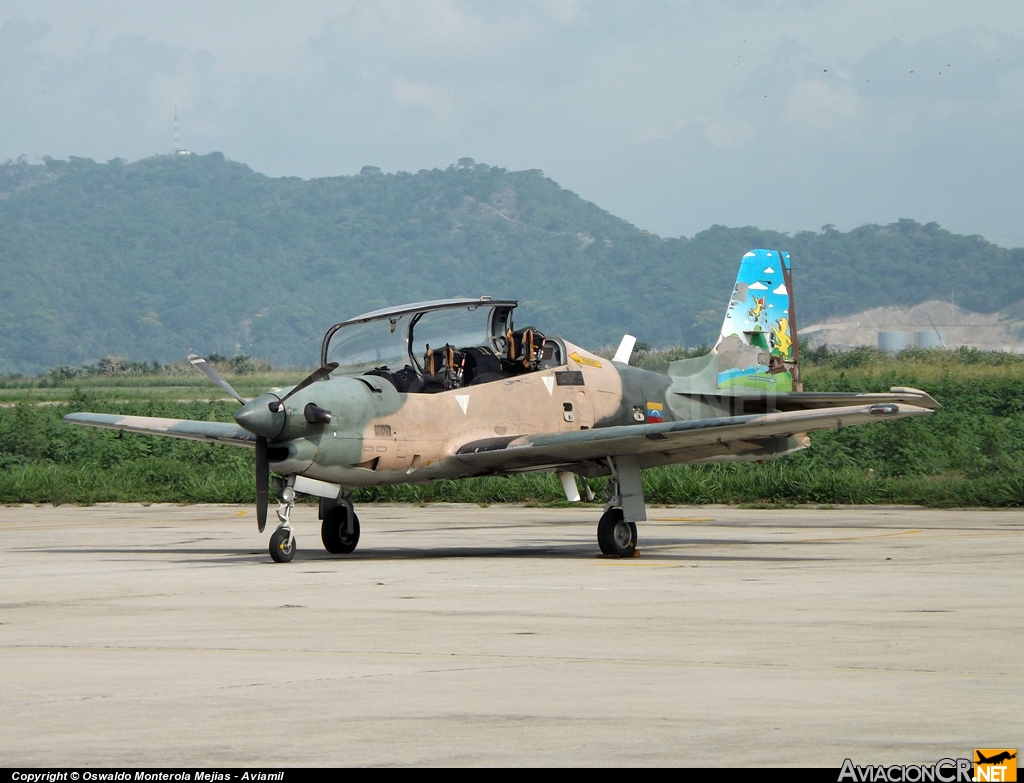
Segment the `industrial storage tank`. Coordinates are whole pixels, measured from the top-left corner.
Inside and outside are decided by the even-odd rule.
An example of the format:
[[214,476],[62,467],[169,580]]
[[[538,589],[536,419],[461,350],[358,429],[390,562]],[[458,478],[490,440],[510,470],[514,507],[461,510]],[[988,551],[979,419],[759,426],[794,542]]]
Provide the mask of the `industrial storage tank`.
[[929,330],[925,331],[916,331],[916,343],[918,347],[925,348],[930,348],[945,347],[945,334],[934,330]]
[[880,331],[878,337],[878,345],[879,349],[892,353],[897,353],[914,345],[914,341],[912,333],[903,331]]

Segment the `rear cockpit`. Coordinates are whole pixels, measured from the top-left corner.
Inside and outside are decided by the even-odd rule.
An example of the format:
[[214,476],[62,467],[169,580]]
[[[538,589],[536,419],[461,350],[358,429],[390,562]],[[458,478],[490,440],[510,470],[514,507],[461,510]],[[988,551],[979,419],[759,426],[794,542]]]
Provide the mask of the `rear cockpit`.
[[333,326],[324,337],[321,363],[337,362],[339,366],[331,375],[338,376],[372,375],[387,379],[402,393],[433,393],[496,381],[566,364],[565,346],[558,337],[549,337],[534,327],[515,328],[512,317],[517,301],[484,298],[441,300],[401,306],[372,312]]

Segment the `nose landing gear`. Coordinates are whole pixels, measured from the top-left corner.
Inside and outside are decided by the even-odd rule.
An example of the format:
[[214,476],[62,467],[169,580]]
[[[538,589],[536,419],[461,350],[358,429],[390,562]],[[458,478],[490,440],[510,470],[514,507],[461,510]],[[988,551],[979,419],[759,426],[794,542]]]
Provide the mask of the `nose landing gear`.
[[269,554],[275,562],[284,563],[289,562],[293,559],[296,548],[296,540],[290,524],[290,517],[295,501],[295,493],[293,488],[290,484],[281,491],[281,501],[276,511],[280,524],[271,537],[269,547]]

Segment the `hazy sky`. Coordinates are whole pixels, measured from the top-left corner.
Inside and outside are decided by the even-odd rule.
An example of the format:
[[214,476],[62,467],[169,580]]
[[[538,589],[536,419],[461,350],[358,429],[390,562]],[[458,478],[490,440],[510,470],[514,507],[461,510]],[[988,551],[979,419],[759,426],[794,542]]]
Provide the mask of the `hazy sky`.
[[79,157],[136,159],[171,149],[174,100],[178,97],[183,146],[201,153],[217,150],[266,174],[310,177],[355,173],[368,163],[388,171],[443,167],[463,156],[510,169],[540,169],[562,185],[638,226],[663,235],[690,235],[716,223],[792,231],[912,218],[1019,247],[1024,238],[1024,1],[935,0],[640,2],[399,0],[271,3],[0,0],[0,158]]

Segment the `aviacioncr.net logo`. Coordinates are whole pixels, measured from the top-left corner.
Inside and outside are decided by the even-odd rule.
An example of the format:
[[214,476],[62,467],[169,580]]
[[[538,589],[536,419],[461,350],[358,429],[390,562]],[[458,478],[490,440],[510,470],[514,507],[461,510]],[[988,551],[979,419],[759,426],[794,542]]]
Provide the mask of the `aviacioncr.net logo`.
[[839,783],[973,783],[973,765],[971,759],[961,758],[944,758],[931,765],[875,765],[857,766],[848,757],[843,763],[838,779]]

